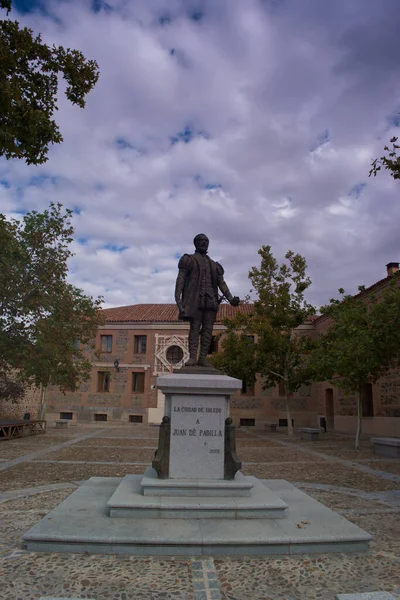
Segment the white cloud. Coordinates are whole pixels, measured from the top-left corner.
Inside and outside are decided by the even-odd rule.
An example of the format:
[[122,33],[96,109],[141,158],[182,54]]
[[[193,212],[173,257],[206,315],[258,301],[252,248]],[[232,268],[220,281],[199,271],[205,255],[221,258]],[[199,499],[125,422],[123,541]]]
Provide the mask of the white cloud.
[[[0,180],[6,179],[11,187],[0,186],[1,208],[7,213],[46,208],[51,200],[81,210],[74,218],[77,238],[86,242],[74,245],[76,255],[71,262],[71,281],[89,293],[104,295],[107,306],[146,302],[172,302],[178,255],[192,250],[193,235],[203,230],[210,238],[210,256],[222,262],[231,291],[244,296],[250,288],[246,273],[258,260],[257,249],[267,243],[280,260],[289,248],[306,255],[313,281],[311,300],[324,304],[341,285],[351,292],[360,284],[371,284],[385,275],[384,264],[400,260],[397,225],[400,214],[399,187],[386,173],[368,180],[371,159],[382,154],[383,146],[397,129],[389,127],[387,117],[400,108],[398,52],[399,13],[396,0],[387,0],[384,12],[378,0],[342,0],[329,4],[316,0],[269,2],[259,0],[191,2],[159,0],[139,0],[133,2],[107,2],[116,9],[94,13],[89,2],[76,1],[50,3],[61,24],[36,12],[18,18],[42,33],[44,40],[81,49],[87,57],[98,59],[102,75],[84,110],[72,106],[61,96],[57,118],[65,143],[51,149],[49,162],[40,167],[28,167],[21,162],[0,160]],[[366,183],[356,199],[349,196],[353,187]],[[187,16],[196,12],[203,17],[196,21]],[[178,136],[186,130],[187,144]],[[207,191],[205,184],[222,186]],[[181,140],[171,145],[172,136]]]

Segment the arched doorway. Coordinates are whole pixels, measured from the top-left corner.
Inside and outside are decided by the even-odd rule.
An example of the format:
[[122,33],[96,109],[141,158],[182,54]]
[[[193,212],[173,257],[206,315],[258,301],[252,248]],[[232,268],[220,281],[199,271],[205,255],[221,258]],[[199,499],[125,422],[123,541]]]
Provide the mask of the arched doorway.
[[325,406],[326,422],[327,430],[331,432],[334,428],[334,406],[333,389],[328,387],[325,391]]

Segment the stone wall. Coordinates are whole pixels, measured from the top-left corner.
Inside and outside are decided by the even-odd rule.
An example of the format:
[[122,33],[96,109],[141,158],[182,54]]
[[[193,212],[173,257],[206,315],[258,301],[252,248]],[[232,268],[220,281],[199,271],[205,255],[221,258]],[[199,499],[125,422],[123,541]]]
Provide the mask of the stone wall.
[[375,416],[384,417],[400,417],[400,374],[395,372],[392,373],[384,377],[380,380],[380,406]]
[[41,399],[41,392],[40,388],[30,387],[32,388],[27,388],[25,395],[21,400],[16,403],[10,401],[0,400],[0,418],[8,418],[23,419],[25,413],[29,411],[31,419],[36,419],[39,415]]
[[339,398],[338,413],[339,416],[357,416],[357,405],[355,396],[348,396]]

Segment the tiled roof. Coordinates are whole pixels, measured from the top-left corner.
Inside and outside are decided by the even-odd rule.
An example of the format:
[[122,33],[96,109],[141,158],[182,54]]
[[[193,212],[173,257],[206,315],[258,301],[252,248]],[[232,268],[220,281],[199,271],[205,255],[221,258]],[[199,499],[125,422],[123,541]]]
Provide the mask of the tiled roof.
[[[178,310],[176,304],[139,304],[107,309],[102,310],[107,322],[144,322],[148,323],[155,322],[178,322]],[[228,304],[221,304],[218,311],[216,322],[222,323],[227,318],[232,318],[237,312],[241,312],[247,314],[251,313],[253,305],[249,304],[242,305],[238,307],[234,307]]]
[[[358,293],[354,295],[354,298],[358,298],[360,299],[380,289],[385,287],[392,281],[399,285],[400,285],[400,271],[399,271],[380,280],[376,282],[367,288]],[[316,320],[318,323],[330,318],[329,315],[323,314],[318,316]]]

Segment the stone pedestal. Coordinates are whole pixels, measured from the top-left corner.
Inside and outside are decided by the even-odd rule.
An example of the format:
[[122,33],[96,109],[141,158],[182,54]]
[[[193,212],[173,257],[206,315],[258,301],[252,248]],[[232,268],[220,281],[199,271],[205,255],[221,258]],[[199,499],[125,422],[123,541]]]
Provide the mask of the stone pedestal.
[[224,469],[225,421],[230,415],[230,396],[241,388],[241,381],[224,375],[181,374],[177,373],[157,378],[157,386],[165,395],[165,415],[170,418],[170,445],[169,478],[174,479],[225,479]]

